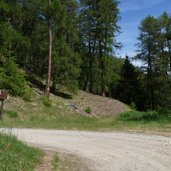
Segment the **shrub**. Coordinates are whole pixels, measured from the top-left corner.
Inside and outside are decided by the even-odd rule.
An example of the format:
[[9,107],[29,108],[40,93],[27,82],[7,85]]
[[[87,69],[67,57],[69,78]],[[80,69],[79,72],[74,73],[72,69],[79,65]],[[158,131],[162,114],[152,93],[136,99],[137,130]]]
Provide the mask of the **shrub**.
[[47,107],[51,107],[52,106],[52,102],[51,101],[48,97],[44,96],[42,99],[43,104]]
[[149,121],[153,121],[159,119],[159,114],[158,113],[154,111],[149,111],[151,112],[142,112],[142,120]]
[[159,114],[157,112],[153,111],[146,112],[130,111],[131,112],[126,112],[121,114],[120,117],[121,120],[130,121],[153,121],[159,119]]
[[15,111],[6,111],[6,114],[11,118],[17,118],[18,117],[18,113]]
[[89,107],[87,107],[84,111],[89,114],[91,114],[91,108]]
[[167,108],[160,108],[159,107],[158,112],[161,116],[167,116],[171,114],[171,110]]
[[27,87],[24,92],[22,97],[23,99],[24,100],[29,102],[33,101],[32,100],[33,93],[34,93],[30,87]]

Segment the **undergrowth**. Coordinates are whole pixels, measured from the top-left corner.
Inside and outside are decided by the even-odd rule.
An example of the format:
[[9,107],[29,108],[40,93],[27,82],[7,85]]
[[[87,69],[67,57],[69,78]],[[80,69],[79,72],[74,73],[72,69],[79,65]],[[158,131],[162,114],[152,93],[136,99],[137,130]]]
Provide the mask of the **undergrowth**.
[[120,115],[120,119],[126,121],[153,121],[158,120],[160,116],[159,116],[158,112],[153,111],[145,112],[134,111],[130,111],[128,112],[123,113]]

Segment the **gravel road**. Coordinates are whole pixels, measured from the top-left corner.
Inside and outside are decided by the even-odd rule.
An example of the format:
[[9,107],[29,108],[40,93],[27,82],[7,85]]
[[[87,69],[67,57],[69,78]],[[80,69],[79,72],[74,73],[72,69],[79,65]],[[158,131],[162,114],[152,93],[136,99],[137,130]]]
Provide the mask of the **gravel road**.
[[[134,133],[110,132],[111,133],[101,132],[72,131],[48,130],[20,129],[0,129],[0,132],[6,132],[11,133],[17,136],[21,140],[35,146],[45,149],[67,153],[73,154],[80,157],[84,162],[88,166],[89,170],[96,171],[171,171],[171,138],[153,135],[149,135]],[[87,169],[82,168],[81,171],[87,171]]]

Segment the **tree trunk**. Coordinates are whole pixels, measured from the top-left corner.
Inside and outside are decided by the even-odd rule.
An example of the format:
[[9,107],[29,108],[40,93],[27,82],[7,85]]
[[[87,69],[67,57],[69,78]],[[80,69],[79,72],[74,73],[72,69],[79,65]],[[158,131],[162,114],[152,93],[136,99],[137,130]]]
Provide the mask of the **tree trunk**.
[[0,109],[0,121],[3,117],[3,111],[4,101],[2,99]]
[[[51,20],[49,15],[48,17],[48,23],[49,37],[49,49],[48,64],[48,75],[46,85],[45,96],[49,97],[50,92],[51,80],[51,75],[52,61],[52,35]],[[49,7],[51,3],[51,0],[49,0]]]
[[169,67],[170,70],[169,70],[171,74],[171,50],[169,46],[169,65],[170,69]]

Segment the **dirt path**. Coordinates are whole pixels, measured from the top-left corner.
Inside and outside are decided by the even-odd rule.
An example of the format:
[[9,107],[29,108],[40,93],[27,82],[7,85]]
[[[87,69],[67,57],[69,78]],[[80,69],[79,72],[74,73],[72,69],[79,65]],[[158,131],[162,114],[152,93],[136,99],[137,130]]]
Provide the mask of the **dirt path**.
[[[143,171],[171,171],[171,138],[153,135],[135,134],[124,133],[118,132],[108,133],[76,131],[69,131],[47,130],[20,129],[19,129],[14,129],[10,130],[4,130],[15,135],[20,139],[28,143],[44,149],[62,152],[72,154],[80,157],[84,163],[88,168],[82,168],[82,170],[105,171],[136,171],[134,170]],[[1,128],[0,131],[4,131]]]

